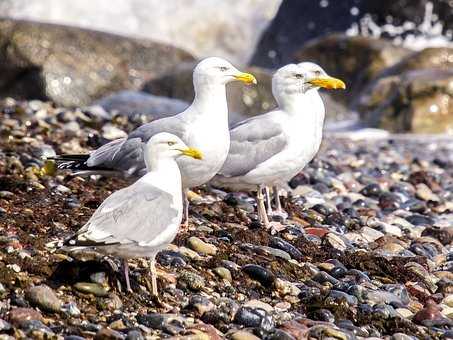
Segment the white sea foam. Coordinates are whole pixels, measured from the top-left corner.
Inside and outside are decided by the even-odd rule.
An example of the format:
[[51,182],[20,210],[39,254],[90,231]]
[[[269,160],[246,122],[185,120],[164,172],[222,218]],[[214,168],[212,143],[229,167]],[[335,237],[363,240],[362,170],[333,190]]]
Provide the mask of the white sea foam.
[[380,26],[375,23],[370,14],[364,15],[360,22],[352,25],[346,32],[347,35],[354,36],[358,35],[379,38],[383,36],[390,37],[396,45],[403,46],[415,50],[421,50],[428,47],[453,47],[453,41],[452,43],[453,33],[451,30],[444,32],[444,23],[438,20],[438,15],[433,12],[434,7],[432,2],[426,2],[425,9],[424,20],[418,25],[413,22],[407,21],[400,25],[395,25],[390,22]]

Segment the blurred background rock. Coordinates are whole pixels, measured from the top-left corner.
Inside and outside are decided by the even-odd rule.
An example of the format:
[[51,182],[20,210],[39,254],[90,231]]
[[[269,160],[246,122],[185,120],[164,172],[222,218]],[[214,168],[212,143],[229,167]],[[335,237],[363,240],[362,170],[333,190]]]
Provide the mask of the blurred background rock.
[[275,105],[269,88],[272,70],[287,63],[311,60],[321,64],[328,73],[346,80],[348,91],[323,94],[327,107],[329,126],[351,129],[364,126],[382,128],[394,132],[437,133],[453,133],[453,2],[448,0],[386,0],[377,2],[368,0],[234,0],[224,1],[202,0],[179,0],[163,2],[155,0],[78,1],[68,2],[53,0],[0,0],[0,12],[4,18],[0,22],[0,95],[23,99],[49,100],[60,106],[101,105],[105,110],[122,114],[142,113],[154,117],[179,111],[192,97],[191,70],[196,60],[209,55],[222,56],[256,74],[260,84],[255,87],[231,86],[229,93],[232,111],[231,122],[268,110]]

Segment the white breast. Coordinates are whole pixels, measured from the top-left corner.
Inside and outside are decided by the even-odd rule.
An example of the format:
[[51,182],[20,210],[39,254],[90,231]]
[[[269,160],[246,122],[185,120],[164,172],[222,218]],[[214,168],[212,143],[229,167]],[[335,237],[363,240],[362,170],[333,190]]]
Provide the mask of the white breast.
[[[186,157],[180,157],[177,161],[181,171],[183,187],[188,188],[195,187],[207,183],[221,168],[228,154],[230,142],[230,137],[227,123],[221,124],[214,119],[206,120],[199,119],[193,126],[193,130],[189,132],[185,140],[189,146],[197,148],[203,153],[203,160],[197,160]],[[216,118],[213,114],[211,118]]]

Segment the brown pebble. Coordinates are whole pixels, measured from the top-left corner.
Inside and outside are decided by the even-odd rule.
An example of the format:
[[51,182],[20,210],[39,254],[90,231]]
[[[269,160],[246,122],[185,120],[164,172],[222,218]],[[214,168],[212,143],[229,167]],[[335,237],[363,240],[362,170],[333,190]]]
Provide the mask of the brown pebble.
[[24,321],[35,320],[43,321],[42,320],[42,316],[40,312],[34,309],[30,308],[13,308],[9,313],[9,322],[10,322],[14,325],[18,325]]
[[298,322],[294,321],[288,321],[281,325],[280,329],[281,329],[294,337],[294,338],[299,339],[303,339],[307,338],[307,334],[309,330],[306,326]]
[[413,318],[413,321],[417,323],[421,324],[425,321],[429,320],[433,320],[437,319],[442,318],[442,314],[440,313],[440,309],[437,305],[433,300],[428,300],[424,308],[415,314]]

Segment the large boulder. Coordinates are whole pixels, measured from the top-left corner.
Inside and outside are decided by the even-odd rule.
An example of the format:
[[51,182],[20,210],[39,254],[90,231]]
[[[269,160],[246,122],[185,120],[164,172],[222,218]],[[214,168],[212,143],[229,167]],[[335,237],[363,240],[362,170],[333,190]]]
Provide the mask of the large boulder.
[[[393,39],[397,37],[403,39],[409,35],[437,35],[438,25],[443,25],[443,32],[453,29],[453,6],[451,0],[384,0],[380,1],[360,0],[326,0],[314,1],[284,0],[276,16],[261,38],[252,60],[252,64],[263,67],[277,67],[290,62],[295,51],[308,41],[331,32],[345,32],[357,27],[356,32],[362,29],[365,33]],[[389,22],[399,28],[387,30],[381,27]],[[430,5],[436,16],[429,17]],[[413,22],[412,26],[402,26],[406,22]],[[433,22],[437,17],[441,22]],[[369,24],[371,16],[373,24]],[[430,42],[425,40],[425,44]]]
[[82,0],[72,1],[50,0],[0,0],[0,15],[14,18],[40,21],[81,27],[130,36],[150,39],[183,48],[199,58],[214,55],[225,57],[233,62],[244,63],[249,60],[259,39],[261,34],[275,15],[282,0],[230,0],[226,1],[188,0],[173,0],[169,1],[155,0]]
[[[243,68],[246,71],[254,74],[257,80],[257,85],[247,86],[242,83],[236,82],[227,85],[227,95],[230,113],[229,122],[233,124],[247,118],[270,111],[277,106],[272,93],[272,71],[256,67]],[[193,66],[189,65],[183,65],[172,72],[160,78],[152,80],[145,84],[143,91],[156,95],[181,99],[189,102],[193,100],[194,94],[192,80],[192,72]],[[322,92],[321,94],[326,105],[328,119],[334,121],[348,117],[348,112],[344,105],[340,104],[330,97],[330,93]]]
[[437,48],[433,47],[431,48],[427,48],[411,54],[393,66],[383,71],[379,77],[386,76],[397,75],[405,72],[426,69],[435,69],[446,70],[453,69],[453,48],[443,47]]
[[394,65],[412,52],[410,50],[396,46],[387,40],[356,36],[352,37],[342,34],[331,34],[320,38],[310,41],[294,54],[294,58],[296,62],[307,61],[314,61],[324,68],[330,75],[341,78],[347,84],[347,91],[341,91],[334,93],[334,98],[348,102],[359,92],[374,78],[384,70]]
[[364,122],[371,126],[385,129],[395,132],[430,133],[444,133],[453,131],[453,69],[448,70],[434,69],[424,69],[426,70],[409,71],[396,75],[380,78],[360,96],[356,105],[356,109],[360,114]]
[[51,100],[59,105],[68,106],[78,106],[90,104],[94,100],[112,92],[123,89],[138,89],[148,80],[161,76],[184,61],[193,61],[194,59],[189,53],[177,48],[160,43],[123,37],[105,33],[64,26],[31,22],[2,19],[0,23],[0,96],[10,96],[23,99],[40,99]]

